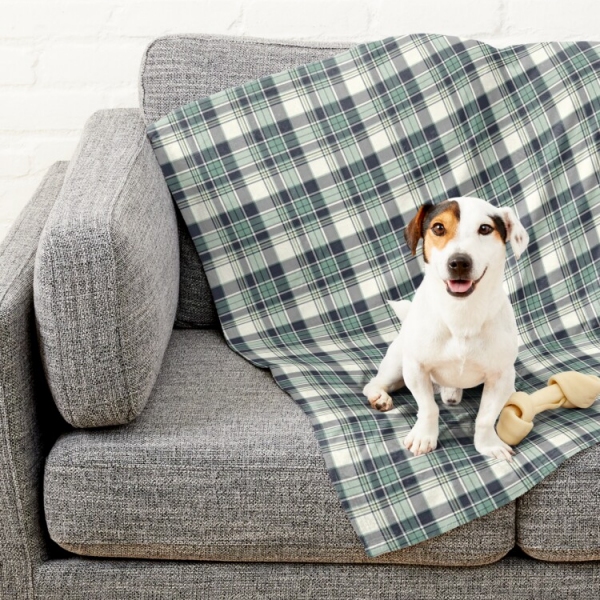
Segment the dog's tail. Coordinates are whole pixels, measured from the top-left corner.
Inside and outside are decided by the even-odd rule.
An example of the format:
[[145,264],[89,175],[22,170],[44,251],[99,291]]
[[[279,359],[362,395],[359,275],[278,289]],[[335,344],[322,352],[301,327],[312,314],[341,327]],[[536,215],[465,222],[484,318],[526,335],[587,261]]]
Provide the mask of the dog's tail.
[[388,300],[388,304],[402,323],[404,321],[409,311],[412,303],[408,300],[392,301]]

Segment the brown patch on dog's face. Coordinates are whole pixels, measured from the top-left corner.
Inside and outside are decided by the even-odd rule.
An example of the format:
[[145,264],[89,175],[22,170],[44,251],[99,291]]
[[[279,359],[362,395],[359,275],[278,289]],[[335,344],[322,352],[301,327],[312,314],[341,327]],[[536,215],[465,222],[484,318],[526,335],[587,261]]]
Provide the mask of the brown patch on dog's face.
[[455,237],[457,232],[460,220],[460,209],[458,202],[447,200],[436,206],[434,210],[429,213],[423,224],[424,250],[424,259],[427,263],[433,247],[442,251],[447,243]]

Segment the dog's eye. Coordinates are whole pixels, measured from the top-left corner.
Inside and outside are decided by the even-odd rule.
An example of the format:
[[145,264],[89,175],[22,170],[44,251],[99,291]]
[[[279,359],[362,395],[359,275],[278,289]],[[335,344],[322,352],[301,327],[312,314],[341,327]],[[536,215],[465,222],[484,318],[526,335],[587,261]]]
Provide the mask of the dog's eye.
[[441,223],[435,223],[431,228],[432,232],[437,236],[443,236],[445,232],[445,228],[443,224]]
[[479,229],[479,234],[484,235],[488,235],[492,233],[493,229],[493,227],[487,224],[482,224]]

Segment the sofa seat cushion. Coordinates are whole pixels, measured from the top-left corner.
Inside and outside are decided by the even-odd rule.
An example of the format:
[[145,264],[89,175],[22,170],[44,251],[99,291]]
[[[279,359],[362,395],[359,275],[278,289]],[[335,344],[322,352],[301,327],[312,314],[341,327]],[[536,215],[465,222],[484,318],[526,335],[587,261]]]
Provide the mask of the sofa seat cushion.
[[517,501],[517,544],[529,555],[540,560],[563,562],[600,560],[600,445],[596,445],[564,462],[562,466]]
[[57,441],[48,458],[45,471],[44,498],[47,524],[51,538],[68,551],[91,556],[240,561],[366,562],[442,565],[474,565],[497,561],[514,546],[514,503],[443,535],[420,544],[368,560],[337,498],[309,423],[299,407],[274,382],[269,372],[258,369],[230,350],[219,332],[208,330],[174,330],[157,382],[145,409],[137,420],[125,426],[68,432]]

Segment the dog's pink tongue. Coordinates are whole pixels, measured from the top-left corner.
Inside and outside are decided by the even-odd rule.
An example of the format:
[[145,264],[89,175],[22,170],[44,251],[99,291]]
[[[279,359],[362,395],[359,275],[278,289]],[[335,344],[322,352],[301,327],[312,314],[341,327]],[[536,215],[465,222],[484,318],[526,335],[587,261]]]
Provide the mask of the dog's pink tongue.
[[463,293],[469,290],[472,285],[472,281],[468,280],[449,280],[448,285],[449,289],[454,293]]

